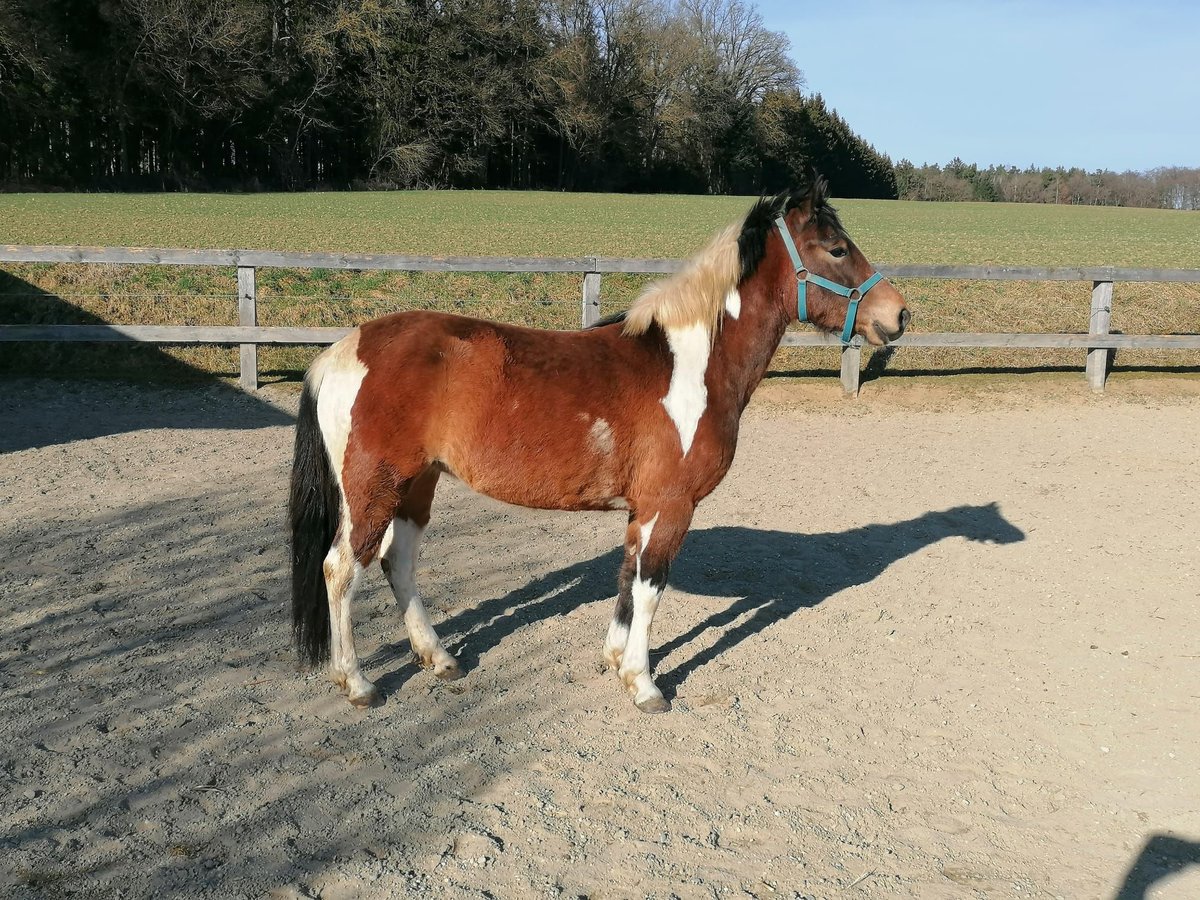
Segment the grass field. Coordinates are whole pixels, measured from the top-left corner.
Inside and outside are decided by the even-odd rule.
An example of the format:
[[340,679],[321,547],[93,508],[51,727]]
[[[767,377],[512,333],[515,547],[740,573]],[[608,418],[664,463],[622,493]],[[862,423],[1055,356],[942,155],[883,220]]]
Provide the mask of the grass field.
[[[665,195],[572,194],[531,192],[416,192],[373,193],[116,195],[112,194],[0,194],[0,239],[9,244],[60,244],[357,251],[444,255],[479,255],[680,257],[690,255],[716,229],[742,216],[754,198]],[[873,259],[881,262],[1040,265],[1099,265],[1188,268],[1200,266],[1200,216],[1175,211],[1010,204],[846,200],[837,203],[847,227]]]
[[[4,243],[366,251],[440,255],[501,255],[675,257],[691,255],[713,231],[743,215],[753,198],[491,192],[174,195],[0,194],[0,237]],[[1002,204],[941,204],[847,200],[838,203],[845,224],[871,259],[878,262],[1038,265],[1104,265],[1175,268],[1200,268],[1200,216],[1172,211]],[[444,275],[368,272],[262,270],[259,274],[262,324],[342,324],[362,321],[393,309],[431,306],[549,327],[572,327],[578,323],[579,278],[570,275]],[[234,272],[215,268],[65,266],[8,266],[0,276],[0,321],[229,324],[236,321]],[[1090,285],[1064,283],[1038,284],[912,280],[901,283],[922,331],[1086,331]],[[1118,285],[1114,305],[1113,327],[1130,332],[1200,332],[1200,286]],[[41,346],[6,351],[0,370],[135,374],[163,357],[149,348]],[[905,350],[888,363],[891,371],[1077,366],[1081,353]],[[236,351],[207,347],[171,349],[167,355],[208,372],[233,373]],[[835,370],[836,351],[786,351],[776,361],[781,371]],[[313,352],[303,348],[264,348],[263,366],[288,377],[306,364]],[[604,308],[619,309],[634,297],[645,279],[607,276],[603,283]],[[1196,365],[1197,359],[1178,353],[1121,354],[1120,362],[1137,366]]]

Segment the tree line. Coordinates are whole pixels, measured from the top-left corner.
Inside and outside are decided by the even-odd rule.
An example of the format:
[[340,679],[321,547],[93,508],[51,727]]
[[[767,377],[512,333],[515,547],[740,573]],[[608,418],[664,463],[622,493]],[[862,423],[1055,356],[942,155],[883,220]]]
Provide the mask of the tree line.
[[426,187],[757,193],[793,182],[814,163],[830,176],[843,196],[895,197],[892,161],[866,144],[818,95],[808,95],[784,35],[766,28],[757,10],[742,0],[32,0],[5,0],[0,15],[0,185],[67,188],[180,190]]
[[1145,172],[1097,170],[1090,172],[1080,168],[1025,168],[994,166],[982,168],[956,158],[945,166],[927,164],[919,167],[904,159],[895,165],[898,198],[913,200],[948,201],[966,200],[1146,207],[1192,210],[1200,209],[1200,168],[1162,167]]
[[1166,168],[1140,173],[1057,168],[979,167],[956,159],[944,166],[894,163],[863,140],[819,95],[808,92],[784,34],[770,30],[748,0],[0,0],[0,187],[123,190],[276,190],[441,187],[754,194],[781,188],[802,178],[811,165],[828,175],[839,196],[931,200],[975,200],[1200,208],[1200,169]]

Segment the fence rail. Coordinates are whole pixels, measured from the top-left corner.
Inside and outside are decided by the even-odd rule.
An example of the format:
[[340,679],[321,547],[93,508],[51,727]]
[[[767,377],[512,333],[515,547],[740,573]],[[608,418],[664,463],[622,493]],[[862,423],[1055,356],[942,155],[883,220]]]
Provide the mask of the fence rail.
[[[256,268],[308,268],[442,272],[514,273],[519,272],[582,274],[581,322],[586,327],[601,318],[601,281],[603,274],[668,274],[681,270],[686,260],[591,257],[553,258],[531,257],[439,257],[351,253],[0,245],[0,263],[73,263],[237,267],[239,326],[32,325],[0,325],[0,342],[125,342],[238,344],[240,349],[240,382],[247,390],[258,388],[257,349],[258,344],[330,344],[349,332],[349,328],[269,327],[257,325]],[[895,346],[978,348],[1074,348],[1087,350],[1085,373],[1093,390],[1103,390],[1109,352],[1113,349],[1200,349],[1200,335],[1133,335],[1109,333],[1114,283],[1124,282],[1200,283],[1200,269],[1149,269],[1102,267],[1028,267],[921,265],[881,265],[877,268],[887,277],[968,280],[1067,281],[1092,282],[1092,302],[1088,333],[1031,334],[1025,333],[941,333],[905,335]],[[857,341],[842,349],[841,379],[846,395],[857,395],[861,368],[861,344]],[[783,346],[841,346],[837,337],[816,333],[787,333]]]

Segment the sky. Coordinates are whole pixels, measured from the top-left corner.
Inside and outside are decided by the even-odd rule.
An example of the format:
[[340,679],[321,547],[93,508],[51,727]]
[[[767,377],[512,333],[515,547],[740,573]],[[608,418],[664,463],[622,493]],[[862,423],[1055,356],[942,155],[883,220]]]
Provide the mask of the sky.
[[1027,0],[911,0],[754,0],[768,28],[786,33],[809,92],[817,92],[846,119],[852,129],[894,160],[944,164],[957,156],[980,165],[1058,166],[1141,171],[1161,166],[1200,166],[1200,2],[1185,0],[1031,2]]

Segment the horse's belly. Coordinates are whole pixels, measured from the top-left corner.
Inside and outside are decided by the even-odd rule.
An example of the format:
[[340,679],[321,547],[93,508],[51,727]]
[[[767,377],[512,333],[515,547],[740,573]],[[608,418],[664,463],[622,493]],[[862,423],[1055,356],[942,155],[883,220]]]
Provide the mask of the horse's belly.
[[535,508],[573,510],[621,508],[624,504],[625,487],[613,454],[599,452],[587,446],[561,446],[580,442],[559,439],[532,445],[519,441],[482,440],[469,447],[448,450],[444,461],[449,472],[480,493],[511,504]]
[[624,498],[609,491],[596,491],[569,484],[532,483],[518,480],[513,481],[491,479],[483,481],[466,482],[472,489],[492,498],[515,505],[539,509],[576,511],[587,510],[602,510],[628,508]]

